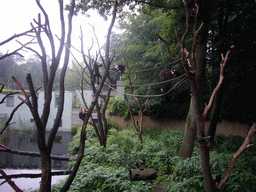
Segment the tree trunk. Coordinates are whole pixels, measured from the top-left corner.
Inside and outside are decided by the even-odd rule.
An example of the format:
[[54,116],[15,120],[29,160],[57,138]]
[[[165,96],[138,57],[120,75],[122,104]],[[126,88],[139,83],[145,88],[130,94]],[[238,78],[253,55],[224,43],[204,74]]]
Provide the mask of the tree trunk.
[[51,160],[50,155],[46,152],[44,151],[43,153],[41,150],[41,167],[42,173],[41,178],[40,191],[45,192],[43,191],[48,191],[50,192],[51,190]]
[[196,122],[194,116],[195,118],[194,110],[193,99],[193,95],[191,98],[189,112],[186,120],[185,129],[184,137],[183,139],[181,148],[179,153],[179,157],[184,158],[184,159],[192,156],[192,152],[194,147],[196,132]]
[[202,113],[200,109],[200,93],[198,90],[197,84],[196,83],[196,79],[194,75],[189,75],[190,77],[189,76],[191,86],[192,94],[194,98],[193,101],[196,123],[197,131],[198,143],[200,151],[201,159],[201,167],[204,180],[205,186],[207,192],[213,192],[215,189],[212,178],[210,170],[209,153],[209,151],[206,144],[205,138],[204,127],[202,124]]

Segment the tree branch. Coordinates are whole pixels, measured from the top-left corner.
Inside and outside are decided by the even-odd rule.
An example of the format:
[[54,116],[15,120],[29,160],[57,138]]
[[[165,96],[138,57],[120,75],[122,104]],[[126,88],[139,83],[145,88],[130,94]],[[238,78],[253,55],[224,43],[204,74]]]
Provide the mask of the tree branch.
[[[1,144],[0,143],[0,147],[4,147],[2,148],[0,148],[0,151],[3,152],[15,154],[27,156],[41,157],[40,153],[38,152],[23,151],[12,149],[9,148]],[[51,155],[51,157],[50,155],[51,159],[59,160],[68,161],[70,160],[70,157],[65,156]]]
[[168,54],[171,59],[175,61],[178,60],[176,58],[172,56],[169,46],[166,40],[162,37],[156,32],[155,33],[160,40],[164,43],[167,49]]
[[217,187],[219,191],[223,186],[231,174],[232,172],[237,159],[239,158],[237,157],[240,157],[244,150],[250,147],[251,146],[250,143],[252,141],[254,134],[256,131],[256,123],[254,123],[251,127],[245,140],[242,146],[241,146],[233,157],[230,164],[229,168],[226,173],[224,177],[221,180]]
[[[24,192],[12,181],[11,181],[10,177],[6,175],[6,173],[1,169],[0,168],[0,173],[4,176],[2,178],[4,178],[9,184],[16,192]],[[1,179],[1,176],[0,178]]]
[[230,54],[230,52],[229,50],[226,54],[225,58],[223,57],[222,56],[222,61],[220,67],[221,67],[219,81],[212,94],[208,104],[205,108],[202,115],[201,132],[202,131],[204,130],[205,120],[206,122],[206,117],[208,113],[208,112],[212,105],[215,97],[222,84],[224,79],[224,75],[225,67],[227,63],[229,54]]
[[16,38],[24,35],[28,35],[26,34],[29,33],[33,32],[33,29],[31,29],[29,30],[19,34],[16,34],[11,37],[7,39],[2,42],[0,42],[0,46],[1,46]]
[[[8,178],[22,178],[20,177],[27,178],[36,178],[41,177],[42,174],[41,173],[35,174],[30,173],[28,174],[18,174],[8,175]],[[68,175],[70,172],[69,170],[65,171],[57,171],[51,172],[51,175],[54,176]],[[2,179],[5,177],[1,176],[0,175],[0,179]]]
[[13,76],[12,77],[12,78],[15,82],[20,88],[22,92],[26,99],[24,100],[19,97],[21,100],[22,100],[27,104],[30,109],[32,108],[32,106],[30,102],[29,97],[26,92],[22,85],[21,85],[17,79]]

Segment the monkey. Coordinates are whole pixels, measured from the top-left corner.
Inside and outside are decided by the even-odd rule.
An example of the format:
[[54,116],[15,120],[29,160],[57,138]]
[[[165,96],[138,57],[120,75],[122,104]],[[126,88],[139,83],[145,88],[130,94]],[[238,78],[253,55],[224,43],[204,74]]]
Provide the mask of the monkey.
[[173,76],[173,77],[177,77],[181,75],[178,71],[174,69],[175,70],[171,70],[171,72]]
[[138,162],[134,162],[134,164],[138,169],[140,166]]
[[168,80],[174,77],[177,77],[181,75],[178,71],[169,69],[165,69],[161,70],[161,71],[159,75],[160,76],[162,80]]
[[123,74],[125,70],[125,66],[121,65],[117,65],[116,63],[115,68],[115,69],[117,72],[121,72],[121,74]]
[[83,110],[82,108],[79,114],[79,117],[83,122],[85,118],[86,118],[87,114],[85,107]]
[[97,82],[99,85],[99,78],[101,78],[102,80],[102,78],[99,72],[99,67],[103,66],[101,65],[103,64],[99,64],[95,61],[93,65],[94,72],[93,76],[93,80],[95,81],[97,77]]
[[223,176],[222,174],[219,174],[215,176],[216,188],[218,188],[219,183],[221,180]]
[[134,164],[137,168],[142,169],[147,168],[146,164],[145,163],[146,159],[144,158],[143,158],[139,160],[139,164],[138,162],[134,162]]

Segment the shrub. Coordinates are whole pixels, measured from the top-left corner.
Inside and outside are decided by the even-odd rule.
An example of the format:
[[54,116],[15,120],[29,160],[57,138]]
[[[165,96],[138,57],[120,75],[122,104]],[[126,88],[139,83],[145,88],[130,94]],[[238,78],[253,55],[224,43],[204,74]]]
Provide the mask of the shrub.
[[111,97],[108,104],[108,109],[111,115],[115,115],[123,117],[124,119],[128,119],[130,116],[128,105],[126,101],[120,97],[116,99],[113,97]]
[[[129,127],[123,130],[113,129],[109,129],[107,148],[101,147],[98,142],[97,138],[92,127],[88,125],[87,132],[87,137],[85,150],[85,154],[76,177],[71,186],[70,191],[97,191],[101,192],[116,191],[154,191],[154,186],[160,182],[162,186],[162,191],[168,191],[177,192],[190,191],[200,192],[205,190],[200,161],[200,155],[198,145],[195,145],[192,157],[187,159],[179,159],[178,154],[183,136],[183,132],[170,130],[157,130],[145,131],[143,135],[143,141],[142,145],[133,127]],[[254,165],[256,160],[256,151],[254,147],[251,147],[242,154],[238,159],[232,174],[221,191],[227,192],[234,191],[256,191],[255,181],[256,177],[255,173],[256,169]],[[240,146],[243,139],[236,137],[232,137],[216,136],[214,148],[210,153],[210,157],[211,171],[214,179],[215,175],[226,173],[233,155]],[[129,169],[136,168],[134,162],[145,157],[147,167],[157,169],[157,177],[156,181],[130,181],[129,176]],[[79,141],[80,131],[78,131],[71,142],[69,150],[70,155],[76,156],[79,145]],[[61,184],[53,186],[53,191],[58,191]],[[74,161],[70,163],[71,168],[74,163]]]

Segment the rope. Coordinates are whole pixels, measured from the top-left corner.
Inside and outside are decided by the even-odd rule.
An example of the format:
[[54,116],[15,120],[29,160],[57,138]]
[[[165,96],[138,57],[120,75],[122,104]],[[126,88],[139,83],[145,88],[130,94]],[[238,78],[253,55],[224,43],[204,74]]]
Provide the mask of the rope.
[[152,70],[164,67],[164,66],[171,65],[175,63],[179,62],[183,59],[179,59],[179,60],[174,61],[170,63],[155,67],[147,69],[137,71],[133,72],[131,72],[127,73],[127,72],[123,74],[125,74],[138,73]]
[[165,93],[164,94],[152,95],[136,95],[123,92],[116,89],[110,85],[106,83],[104,84],[106,85],[113,90],[114,90],[119,93],[130,96],[141,97],[146,98],[150,97],[148,98],[159,97],[160,97],[165,95],[169,93],[170,92],[182,82],[185,80],[186,76],[185,76],[177,83],[169,90]]
[[186,73],[178,77],[170,79],[170,80],[163,81],[155,83],[150,84],[138,85],[124,85],[110,84],[110,86],[114,86],[127,87],[141,87],[150,86],[162,84],[170,82],[178,79],[187,75]]

